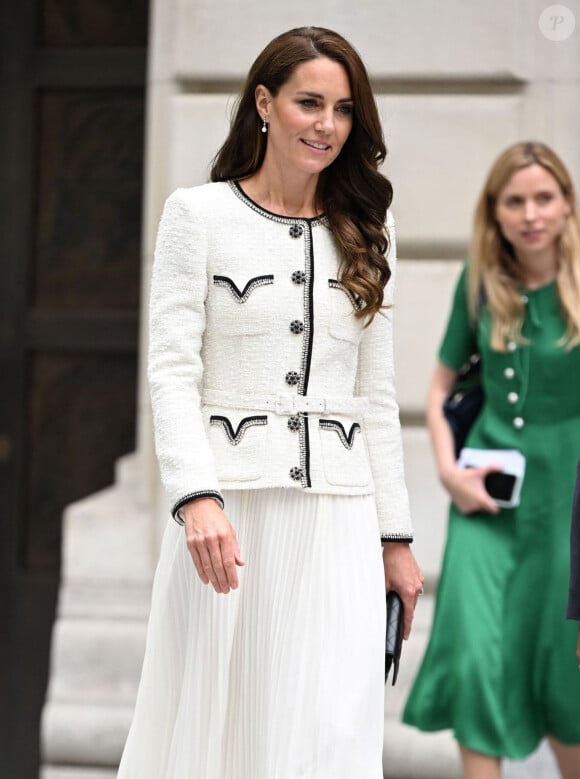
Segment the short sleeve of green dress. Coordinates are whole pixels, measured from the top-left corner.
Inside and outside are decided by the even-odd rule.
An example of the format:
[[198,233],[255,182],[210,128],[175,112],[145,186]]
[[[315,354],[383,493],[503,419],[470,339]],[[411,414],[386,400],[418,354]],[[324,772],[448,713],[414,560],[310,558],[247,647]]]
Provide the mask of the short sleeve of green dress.
[[439,353],[442,363],[459,369],[476,346],[481,356],[485,404],[467,438],[467,446],[492,449],[519,449],[527,460],[520,505],[493,516],[482,512],[464,516],[451,504],[446,545],[430,639],[403,713],[404,722],[426,731],[451,728],[460,744],[484,754],[517,759],[530,754],[547,733],[566,743],[580,744],[580,676],[574,651],[578,625],[565,620],[568,589],[570,516],[576,466],[580,452],[580,348],[566,349],[561,340],[566,328],[555,282],[534,290],[519,290],[526,308],[523,334],[526,343],[509,342],[501,353],[490,348],[490,316],[484,305],[473,333],[467,313],[464,269],[457,283],[448,324]]
[[477,348],[476,339],[476,334],[471,323],[468,311],[466,290],[467,269],[464,265],[455,288],[452,307],[447,327],[439,352],[439,358],[446,366],[456,370],[462,367]]

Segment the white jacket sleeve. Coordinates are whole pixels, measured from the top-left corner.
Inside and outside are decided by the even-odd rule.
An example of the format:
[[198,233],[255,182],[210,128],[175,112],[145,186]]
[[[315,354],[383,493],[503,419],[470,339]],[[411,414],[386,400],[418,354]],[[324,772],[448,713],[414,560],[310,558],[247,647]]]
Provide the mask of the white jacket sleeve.
[[201,352],[205,326],[205,301],[207,293],[206,244],[204,225],[196,219],[188,203],[186,190],[176,190],[166,202],[157,237],[151,291],[149,333],[150,341],[148,371],[152,403],[156,449],[163,483],[171,503],[173,516],[180,522],[179,508],[190,500],[201,497],[214,497],[223,505],[211,450],[207,440],[202,420],[200,399],[203,371]]
[[374,484],[380,531],[382,540],[412,540],[413,536],[407,489],[405,483],[403,454],[398,405],[396,399],[394,380],[395,376],[393,350],[393,307],[396,266],[396,244],[394,222],[390,214],[387,223],[390,240],[388,260],[392,274],[385,291],[385,303],[392,307],[375,316],[372,323],[364,332],[359,353],[357,384],[357,394],[369,398],[370,406],[364,420],[365,432]]

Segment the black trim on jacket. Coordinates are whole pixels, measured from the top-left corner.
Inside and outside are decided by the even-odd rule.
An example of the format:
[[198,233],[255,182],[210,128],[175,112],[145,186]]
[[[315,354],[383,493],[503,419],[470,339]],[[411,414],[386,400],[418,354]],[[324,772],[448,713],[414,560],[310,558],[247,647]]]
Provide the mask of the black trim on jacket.
[[211,498],[215,499],[223,510],[224,508],[224,503],[223,496],[219,492],[211,490],[200,490],[189,494],[188,494],[174,504],[173,508],[171,510],[172,517],[179,525],[183,526],[184,522],[179,514],[179,510],[187,503],[193,500],[204,498]]
[[213,281],[216,286],[221,286],[229,290],[233,297],[239,303],[245,303],[249,297],[257,287],[274,283],[274,274],[268,274],[255,277],[249,280],[241,292],[232,279],[226,276],[218,275],[213,275]]
[[231,444],[235,446],[239,444],[248,428],[254,426],[267,425],[267,416],[263,415],[257,416],[251,416],[243,418],[239,423],[237,429],[234,431],[232,423],[228,417],[220,415],[211,415],[209,421],[211,425],[217,425],[221,426],[229,439]]
[[350,450],[353,446],[356,433],[361,431],[360,423],[354,421],[347,435],[344,425],[338,420],[324,419],[320,419],[319,424],[320,428],[335,431],[339,437],[344,447]]

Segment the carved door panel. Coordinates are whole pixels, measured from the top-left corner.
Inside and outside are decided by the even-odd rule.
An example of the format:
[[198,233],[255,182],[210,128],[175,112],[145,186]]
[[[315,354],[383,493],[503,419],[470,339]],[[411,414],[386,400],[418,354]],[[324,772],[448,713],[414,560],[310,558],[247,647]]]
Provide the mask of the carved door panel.
[[0,625],[7,627],[0,631],[0,777],[23,779],[38,776],[38,720],[45,690],[50,636],[59,578],[62,511],[68,504],[112,483],[115,459],[134,448],[135,427],[146,44],[148,0],[21,0],[2,3],[0,22],[0,171]]

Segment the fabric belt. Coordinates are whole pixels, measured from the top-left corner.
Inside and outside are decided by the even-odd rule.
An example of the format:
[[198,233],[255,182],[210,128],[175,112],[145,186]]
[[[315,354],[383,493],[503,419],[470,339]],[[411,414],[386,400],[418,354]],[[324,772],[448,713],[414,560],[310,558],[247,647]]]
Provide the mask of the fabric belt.
[[218,390],[206,390],[201,397],[204,405],[216,405],[234,408],[271,411],[280,415],[285,415],[302,413],[337,414],[363,414],[368,410],[369,402],[366,397],[315,397],[283,394],[273,395],[232,395],[232,393]]

